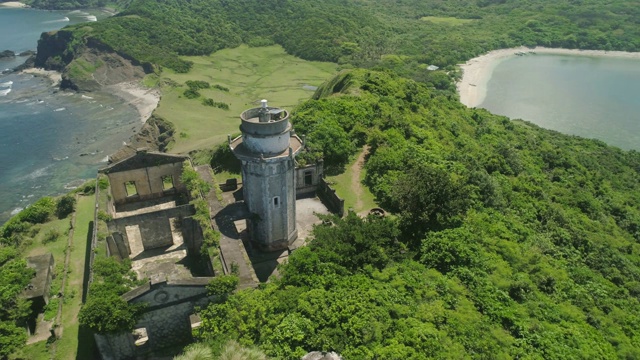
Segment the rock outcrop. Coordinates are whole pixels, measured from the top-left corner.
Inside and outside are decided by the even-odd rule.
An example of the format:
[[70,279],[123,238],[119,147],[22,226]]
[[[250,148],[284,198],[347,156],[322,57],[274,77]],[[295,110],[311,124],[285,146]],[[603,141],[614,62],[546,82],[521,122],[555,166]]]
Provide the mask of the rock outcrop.
[[116,52],[96,39],[89,37],[83,37],[71,31],[65,30],[61,30],[43,34],[38,42],[38,49],[35,60],[35,66],[58,71],[62,74],[61,88],[79,91],[98,91],[104,86],[111,85],[126,81],[133,81],[142,79],[146,73],[153,70],[152,66],[145,64],[141,64],[134,60]]
[[3,50],[5,51],[0,52],[0,58],[6,58],[15,57],[15,53],[13,51],[7,50]]

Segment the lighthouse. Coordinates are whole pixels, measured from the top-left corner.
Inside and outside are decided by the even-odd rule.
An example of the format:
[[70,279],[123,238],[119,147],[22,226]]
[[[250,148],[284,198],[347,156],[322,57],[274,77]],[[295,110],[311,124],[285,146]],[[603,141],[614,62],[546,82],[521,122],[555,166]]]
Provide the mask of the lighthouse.
[[247,220],[247,227],[250,231],[251,241],[263,250],[272,251],[285,249],[297,238],[296,213],[295,155],[304,147],[302,141],[292,130],[287,110],[275,107],[269,107],[266,100],[262,100],[260,107],[246,110],[240,116],[241,122],[240,129],[242,134],[233,140],[229,139],[229,145],[234,154],[241,162],[244,201],[251,215]]

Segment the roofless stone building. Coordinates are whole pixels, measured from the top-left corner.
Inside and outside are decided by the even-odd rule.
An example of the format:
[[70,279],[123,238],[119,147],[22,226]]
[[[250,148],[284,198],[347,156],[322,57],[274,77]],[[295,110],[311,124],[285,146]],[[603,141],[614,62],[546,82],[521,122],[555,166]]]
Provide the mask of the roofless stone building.
[[289,119],[289,114],[286,110],[275,107],[269,107],[266,100],[261,100],[261,107],[248,109],[241,114],[241,123],[240,128],[242,135],[230,141],[231,149],[242,164],[243,196],[248,209],[253,215],[247,222],[252,242],[262,249],[268,251],[286,249],[298,236],[296,224],[296,201],[295,156],[303,147],[303,142],[293,131]]

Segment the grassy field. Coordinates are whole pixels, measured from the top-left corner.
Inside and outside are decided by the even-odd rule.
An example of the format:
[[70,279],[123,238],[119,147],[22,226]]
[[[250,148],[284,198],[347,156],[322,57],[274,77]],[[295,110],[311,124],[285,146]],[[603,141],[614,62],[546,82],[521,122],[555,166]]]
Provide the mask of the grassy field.
[[85,346],[92,343],[92,339],[81,341],[86,334],[79,334],[78,314],[82,303],[82,297],[86,252],[90,239],[91,224],[93,221],[93,211],[95,204],[95,199],[93,195],[87,196],[80,196],[77,206],[74,233],[65,294],[62,310],[61,322],[63,327],[63,336],[56,343],[56,350],[55,359],[87,359],[92,357],[92,349]]
[[[92,358],[92,349],[85,346],[93,342],[78,340],[85,334],[79,334],[77,316],[81,306],[86,254],[90,224],[93,220],[94,196],[79,196],[76,208],[76,218],[71,248],[67,249],[71,215],[64,219],[50,221],[40,226],[39,232],[26,252],[27,256],[39,255],[49,252],[53,254],[56,267],[56,278],[52,285],[52,293],[57,293],[60,289],[60,284],[62,279],[66,252],[70,251],[69,267],[66,274],[66,287],[62,299],[51,299],[45,313],[50,318],[55,317],[59,301],[63,301],[62,312],[60,321],[63,329],[62,337],[52,344],[48,345],[45,341],[25,346],[19,355],[23,358],[32,359],[63,359]],[[50,233],[60,233],[56,240],[43,241]],[[54,350],[56,355],[52,357]]]
[[[234,49],[225,49],[208,56],[184,57],[195,63],[193,68],[188,74],[178,74],[166,69],[159,79],[152,76],[144,81],[148,85],[161,84],[162,98],[155,113],[170,121],[176,126],[175,143],[169,152],[176,153],[183,153],[196,149],[210,147],[227,140],[227,134],[239,133],[239,114],[248,108],[258,106],[262,98],[269,100],[270,105],[282,107],[291,110],[302,100],[307,99],[314,93],[303,86],[319,86],[337,71],[337,64],[305,61],[285,53],[280,46],[253,48],[242,46]],[[201,97],[197,99],[188,99],[182,95],[187,88],[184,84],[188,80],[200,80],[209,82],[212,86],[217,84],[229,89],[228,92],[217,89],[200,89]],[[229,111],[201,104],[206,97],[229,105]]]
[[366,214],[372,208],[377,207],[374,196],[362,182],[365,178],[366,172],[362,167],[364,154],[363,156],[362,150],[357,153],[349,164],[345,168],[345,172],[336,176],[327,177],[327,181],[331,184],[331,187],[335,189],[338,196],[345,200],[345,210],[352,209],[359,214]]
[[452,17],[445,17],[425,16],[427,17],[422,17],[421,20],[426,21],[427,21],[438,24],[455,25],[460,25],[474,21],[474,19],[460,19]]

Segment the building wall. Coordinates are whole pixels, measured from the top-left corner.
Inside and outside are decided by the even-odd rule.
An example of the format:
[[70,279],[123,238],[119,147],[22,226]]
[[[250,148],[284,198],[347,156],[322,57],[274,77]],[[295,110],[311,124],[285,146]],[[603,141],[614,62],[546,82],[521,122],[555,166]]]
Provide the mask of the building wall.
[[[245,201],[250,212],[256,214],[255,218],[249,219],[250,229],[253,240],[266,250],[273,250],[286,248],[291,241],[295,240],[296,233],[295,212],[295,183],[294,160],[288,157],[283,157],[275,160],[263,161],[243,161],[243,188]],[[277,206],[275,203],[277,197]]]
[[[318,186],[323,175],[323,163],[321,159],[320,161],[314,164],[312,164],[295,168],[296,184],[296,196],[300,197],[306,195],[315,193]],[[308,178],[307,174],[311,175]],[[309,178],[311,179],[309,184]]]
[[[186,187],[180,181],[180,177],[182,173],[182,162],[181,162],[125,171],[110,173],[107,174],[110,184],[113,201],[117,205],[143,200],[161,197],[173,193],[186,191]],[[138,193],[134,196],[127,196],[126,183],[134,181]],[[171,176],[173,181],[174,186],[174,190],[164,190],[163,179],[166,176]]]
[[321,178],[317,190],[317,195],[325,205],[332,213],[336,214],[341,217],[345,216],[344,215],[344,199],[342,199],[336,194],[335,190],[328,185],[325,180]]
[[[108,222],[109,233],[119,233],[126,238],[126,228],[129,226],[138,226],[142,240],[142,243],[145,250],[166,246],[173,245],[173,238],[170,225],[170,220],[182,218],[193,215],[195,211],[191,205],[184,205],[174,208],[120,218],[114,219]],[[191,239],[185,239],[186,243]]]
[[132,334],[128,333],[100,335],[96,334],[96,342],[103,360],[116,360],[140,358],[151,352],[157,352],[168,347],[185,344],[192,341],[191,328],[189,317],[193,313],[196,306],[203,308],[212,300],[206,294],[206,285],[175,285],[163,283],[150,286],[151,290],[131,300],[130,303],[145,303],[149,306],[134,328],[146,328],[148,340],[144,345],[136,346]]
[[251,151],[257,154],[276,154],[281,153],[286,150],[289,146],[290,138],[290,132],[286,132],[277,136],[264,137],[260,138],[248,135],[243,135],[243,142],[246,147]]

